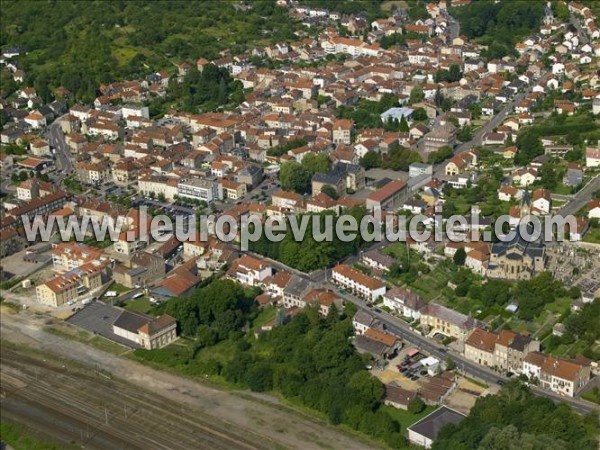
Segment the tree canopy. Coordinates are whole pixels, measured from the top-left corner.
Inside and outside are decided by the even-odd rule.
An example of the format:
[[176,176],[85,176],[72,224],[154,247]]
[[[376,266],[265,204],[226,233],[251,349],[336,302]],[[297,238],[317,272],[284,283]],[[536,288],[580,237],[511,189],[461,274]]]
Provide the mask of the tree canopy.
[[498,58],[515,53],[514,46],[519,39],[538,30],[543,16],[544,1],[514,0],[507,2],[496,2],[492,0],[480,0],[461,7],[451,8],[450,14],[459,21],[461,28],[461,33],[471,39],[475,38],[483,44],[488,45],[488,49],[481,54],[490,59]]
[[[308,216],[307,230],[302,241],[296,241],[288,223],[284,239],[278,243],[268,239],[265,232],[258,241],[250,243],[250,250],[281,262],[296,269],[307,272],[326,267],[334,261],[338,261],[351,254],[355,254],[365,243],[361,238],[359,233],[356,239],[349,242],[344,242],[338,239],[337,233],[333,233],[333,242],[324,241],[318,242],[312,232],[314,221],[317,225],[319,230],[325,231],[325,217],[333,213],[312,214],[297,216],[298,225],[302,223],[303,216]],[[345,212],[354,216],[359,224],[366,213],[365,209],[361,207],[348,208]]]
[[548,449],[580,450],[597,449],[597,413],[584,417],[580,416],[564,403],[556,404],[550,399],[534,395],[529,389],[517,380],[511,380],[504,385],[499,394],[479,398],[467,417],[457,425],[448,425],[443,428],[432,446],[433,450],[476,449],[508,450],[524,448],[543,450]]

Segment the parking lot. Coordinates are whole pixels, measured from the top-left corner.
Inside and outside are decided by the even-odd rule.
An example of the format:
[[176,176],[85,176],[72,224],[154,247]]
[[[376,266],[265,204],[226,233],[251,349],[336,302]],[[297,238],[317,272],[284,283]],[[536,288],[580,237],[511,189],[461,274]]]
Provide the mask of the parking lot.
[[408,346],[402,349],[397,356],[390,360],[388,365],[383,370],[373,369],[372,373],[384,383],[387,384],[393,381],[403,388],[408,390],[415,391],[419,389],[423,383],[429,376],[426,369],[418,362],[427,356],[419,352],[415,354],[416,348]]
[[98,300],[86,306],[77,312],[65,321],[71,324],[77,326],[91,332],[132,348],[137,348],[138,346],[132,342],[117,335],[113,331],[112,325],[120,315],[123,310],[103,303]]

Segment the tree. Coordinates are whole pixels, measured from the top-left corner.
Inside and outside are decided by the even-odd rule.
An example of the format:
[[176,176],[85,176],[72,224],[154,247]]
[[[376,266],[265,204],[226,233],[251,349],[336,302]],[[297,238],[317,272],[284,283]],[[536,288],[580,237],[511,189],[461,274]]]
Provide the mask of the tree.
[[555,188],[559,181],[557,172],[555,168],[555,164],[551,162],[545,162],[540,169],[539,175],[541,179],[541,183],[544,188],[551,190]]
[[374,168],[380,167],[382,163],[381,157],[378,152],[372,151],[368,151],[360,160],[360,165],[367,170]]
[[317,173],[327,173],[329,170],[331,162],[327,153],[319,152],[321,153],[308,153],[302,160],[302,166],[310,172],[311,176]]
[[413,414],[418,414],[422,412],[425,408],[426,406],[422,399],[418,396],[417,395],[414,399],[409,402],[408,407],[408,412],[412,413]]
[[424,100],[424,93],[421,87],[417,86],[416,86],[412,88],[409,98],[409,104],[419,103],[420,102]]
[[517,136],[516,145],[518,151],[515,157],[515,164],[522,165],[527,165],[536,157],[542,155],[544,152],[543,144],[537,135],[530,130],[526,130]]
[[452,358],[448,357],[446,361],[446,370],[451,371],[455,369],[456,368],[456,364]]
[[457,137],[461,142],[467,142],[471,141],[473,137],[472,134],[472,130],[471,126],[467,125],[466,125],[458,132]]
[[405,116],[403,115],[400,121],[400,123],[398,129],[399,131],[404,133],[409,132],[409,126]]
[[426,112],[424,108],[419,107],[414,110],[412,116],[415,121],[424,121],[428,120],[427,112]]
[[321,188],[321,192],[326,194],[327,195],[331,198],[335,200],[338,198],[338,194],[333,186],[330,185],[326,185]]
[[429,154],[428,157],[428,162],[431,164],[436,164],[440,163],[449,158],[453,155],[453,149],[449,146],[443,146],[436,151]]
[[453,257],[453,261],[455,265],[459,266],[463,266],[465,264],[466,258],[466,252],[464,248],[460,248],[458,249],[457,249]]
[[284,163],[281,167],[279,176],[282,187],[285,190],[296,192],[302,194],[307,193],[310,189],[312,175],[311,172],[298,162],[293,161]]

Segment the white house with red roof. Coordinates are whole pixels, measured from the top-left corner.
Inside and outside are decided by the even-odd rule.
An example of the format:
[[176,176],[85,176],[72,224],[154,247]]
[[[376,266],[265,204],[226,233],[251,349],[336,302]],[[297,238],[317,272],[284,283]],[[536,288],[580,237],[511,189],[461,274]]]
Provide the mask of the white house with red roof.
[[255,286],[261,283],[273,274],[272,267],[264,261],[258,259],[247,255],[244,255],[233,262],[232,266],[227,275],[231,278],[243,284],[251,286]]
[[384,295],[386,291],[386,285],[381,281],[366,275],[345,264],[340,264],[332,269],[331,274],[332,280],[336,283],[348,289],[357,295],[364,298],[369,301],[373,302]]

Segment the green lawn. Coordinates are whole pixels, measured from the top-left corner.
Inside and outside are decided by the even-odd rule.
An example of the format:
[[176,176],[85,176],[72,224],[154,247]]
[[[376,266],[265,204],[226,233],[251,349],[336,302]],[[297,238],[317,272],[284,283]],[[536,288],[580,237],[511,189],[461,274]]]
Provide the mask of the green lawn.
[[570,307],[572,300],[567,298],[559,298],[553,302],[546,305],[544,309],[552,313],[560,315],[567,311]]
[[82,447],[68,443],[61,443],[39,438],[35,431],[25,426],[13,423],[10,423],[3,419],[0,425],[0,439],[12,447],[19,450],[62,450],[77,449]]
[[110,286],[109,290],[111,290],[115,291],[120,294],[127,292],[131,290],[131,288],[126,287],[118,283],[114,283]]
[[125,303],[125,309],[136,312],[147,313],[152,307],[151,303],[147,297],[141,297],[137,299],[129,300]]
[[208,360],[213,359],[222,363],[225,363],[231,360],[236,350],[237,343],[229,340],[219,342],[217,345],[202,348],[197,354],[195,358],[197,360]]
[[401,425],[401,432],[406,435],[406,429],[413,424],[435,410],[435,407],[431,406],[427,406],[424,411],[419,414],[413,414],[407,411],[399,409],[389,406],[382,406],[382,409],[385,411],[395,420]]
[[596,228],[591,227],[584,236],[583,239],[584,242],[599,244],[600,244],[600,227],[596,227]]
[[277,308],[273,306],[269,306],[261,311],[258,315],[252,322],[252,329],[258,328],[264,325],[275,318],[277,313]]
[[595,403],[600,404],[600,391],[597,386],[595,388],[588,392],[582,395],[582,399],[583,397],[584,399]]
[[128,348],[101,336],[96,336],[89,332],[65,323],[54,326],[49,325],[44,327],[44,331],[68,339],[80,342],[111,354],[120,355],[129,350]]

